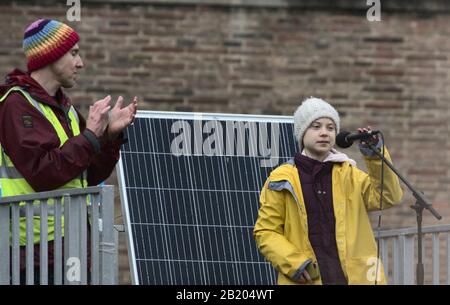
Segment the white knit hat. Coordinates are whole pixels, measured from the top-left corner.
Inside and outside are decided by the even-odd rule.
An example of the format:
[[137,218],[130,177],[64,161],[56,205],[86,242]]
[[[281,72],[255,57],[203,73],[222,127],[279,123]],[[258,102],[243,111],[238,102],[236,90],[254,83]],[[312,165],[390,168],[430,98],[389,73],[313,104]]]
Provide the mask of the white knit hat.
[[340,120],[339,115],[335,108],[328,103],[321,99],[313,97],[310,97],[304,101],[297,109],[294,114],[294,136],[298,143],[301,152],[303,148],[302,145],[304,134],[311,123],[320,118],[324,117],[329,118],[335,122],[336,128],[336,133],[339,133],[340,125]]

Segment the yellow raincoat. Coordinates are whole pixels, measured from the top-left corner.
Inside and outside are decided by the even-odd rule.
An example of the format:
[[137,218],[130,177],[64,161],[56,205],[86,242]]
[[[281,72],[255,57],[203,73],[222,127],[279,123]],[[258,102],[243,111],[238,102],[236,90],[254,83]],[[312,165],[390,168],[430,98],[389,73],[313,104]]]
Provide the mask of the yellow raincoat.
[[[378,210],[380,206],[381,162],[378,157],[364,157],[369,174],[362,171],[346,162],[334,164],[332,171],[333,204],[336,223],[336,240],[341,266],[349,284],[374,284],[376,279],[378,284],[386,284],[384,269],[380,260],[377,265],[377,247],[367,211]],[[293,160],[280,166],[273,171],[265,183],[260,196],[260,207],[253,234],[260,252],[271,262],[278,272],[278,284],[296,284],[300,274],[300,267],[308,260],[317,261],[308,237],[307,215],[302,193],[301,184],[297,168]],[[385,165],[384,174],[383,209],[391,207],[395,204],[399,203],[402,197],[402,191],[398,179],[392,171]],[[320,277],[312,284],[322,284]],[[391,160],[386,148],[384,156]]]

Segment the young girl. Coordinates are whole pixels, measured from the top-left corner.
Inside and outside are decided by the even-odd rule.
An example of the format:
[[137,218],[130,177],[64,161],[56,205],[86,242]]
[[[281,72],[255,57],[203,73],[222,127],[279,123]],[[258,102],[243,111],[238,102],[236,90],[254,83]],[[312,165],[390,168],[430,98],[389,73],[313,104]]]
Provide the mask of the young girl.
[[[340,121],[337,111],[328,103],[318,98],[308,98],[294,113],[294,133],[300,149],[294,159],[280,166],[273,171],[265,183],[260,196],[260,208],[254,230],[254,237],[261,253],[271,262],[278,272],[278,284],[386,284],[382,262],[377,259],[377,247],[367,212],[380,209],[381,160],[363,145],[359,145],[368,169],[368,174],[358,169],[355,162],[334,149],[336,135],[339,131]],[[383,209],[388,208],[399,202],[403,196],[397,176],[385,165],[384,172]],[[371,141],[380,149],[384,148],[385,157],[390,160],[389,153],[378,138],[374,137]],[[369,127],[357,129],[361,132],[371,130]]]

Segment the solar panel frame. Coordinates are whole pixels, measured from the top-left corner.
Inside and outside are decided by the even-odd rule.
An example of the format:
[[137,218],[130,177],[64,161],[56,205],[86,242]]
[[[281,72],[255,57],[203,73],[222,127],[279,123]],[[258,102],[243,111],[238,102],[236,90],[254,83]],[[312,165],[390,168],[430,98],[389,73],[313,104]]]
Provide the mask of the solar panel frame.
[[[207,121],[222,121],[268,123],[293,124],[293,118],[289,116],[259,115],[241,114],[209,113],[179,112],[153,111],[138,111],[136,115],[136,119],[166,119],[186,121],[194,121],[198,120]],[[133,285],[140,285],[136,256],[135,244],[130,216],[129,199],[129,194],[127,190],[127,185],[125,179],[125,170],[123,162],[123,148],[120,154],[120,159],[116,167],[119,185],[122,213],[126,235],[127,244],[130,267],[131,279]],[[284,146],[288,147],[293,138],[286,139],[281,137],[279,146]],[[279,160],[288,158],[292,158],[293,155],[283,157],[280,149]],[[274,168],[283,162],[278,161]],[[127,133],[134,127],[127,128]],[[258,181],[262,184],[266,180]]]

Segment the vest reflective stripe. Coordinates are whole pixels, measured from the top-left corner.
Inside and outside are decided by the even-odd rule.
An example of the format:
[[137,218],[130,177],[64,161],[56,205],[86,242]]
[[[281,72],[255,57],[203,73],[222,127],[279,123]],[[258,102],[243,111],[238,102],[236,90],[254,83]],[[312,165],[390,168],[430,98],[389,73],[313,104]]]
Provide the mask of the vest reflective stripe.
[[[0,142],[0,183],[2,190],[2,196],[11,196],[34,193],[35,192],[16,168],[4,150]],[[38,102],[31,97],[26,91],[19,87],[12,87],[5,95],[0,98],[0,103],[4,101],[9,94],[14,91],[20,92],[33,107],[37,110],[50,122],[58,136],[60,143],[60,148],[69,138],[67,134],[50,106]],[[87,187],[87,170],[81,174],[81,178],[73,179],[58,189]],[[70,121],[70,126],[74,136],[80,135],[79,118],[73,106],[71,106],[68,114]],[[49,200],[48,205],[49,211],[48,226],[48,240],[53,240],[53,228],[49,228],[53,225],[53,206]],[[40,217],[35,214],[34,219],[34,242],[38,243],[40,239],[39,233],[40,231]],[[21,218],[20,223],[20,244],[24,245],[26,240],[25,233],[25,218]],[[61,224],[64,225],[63,219]]]

